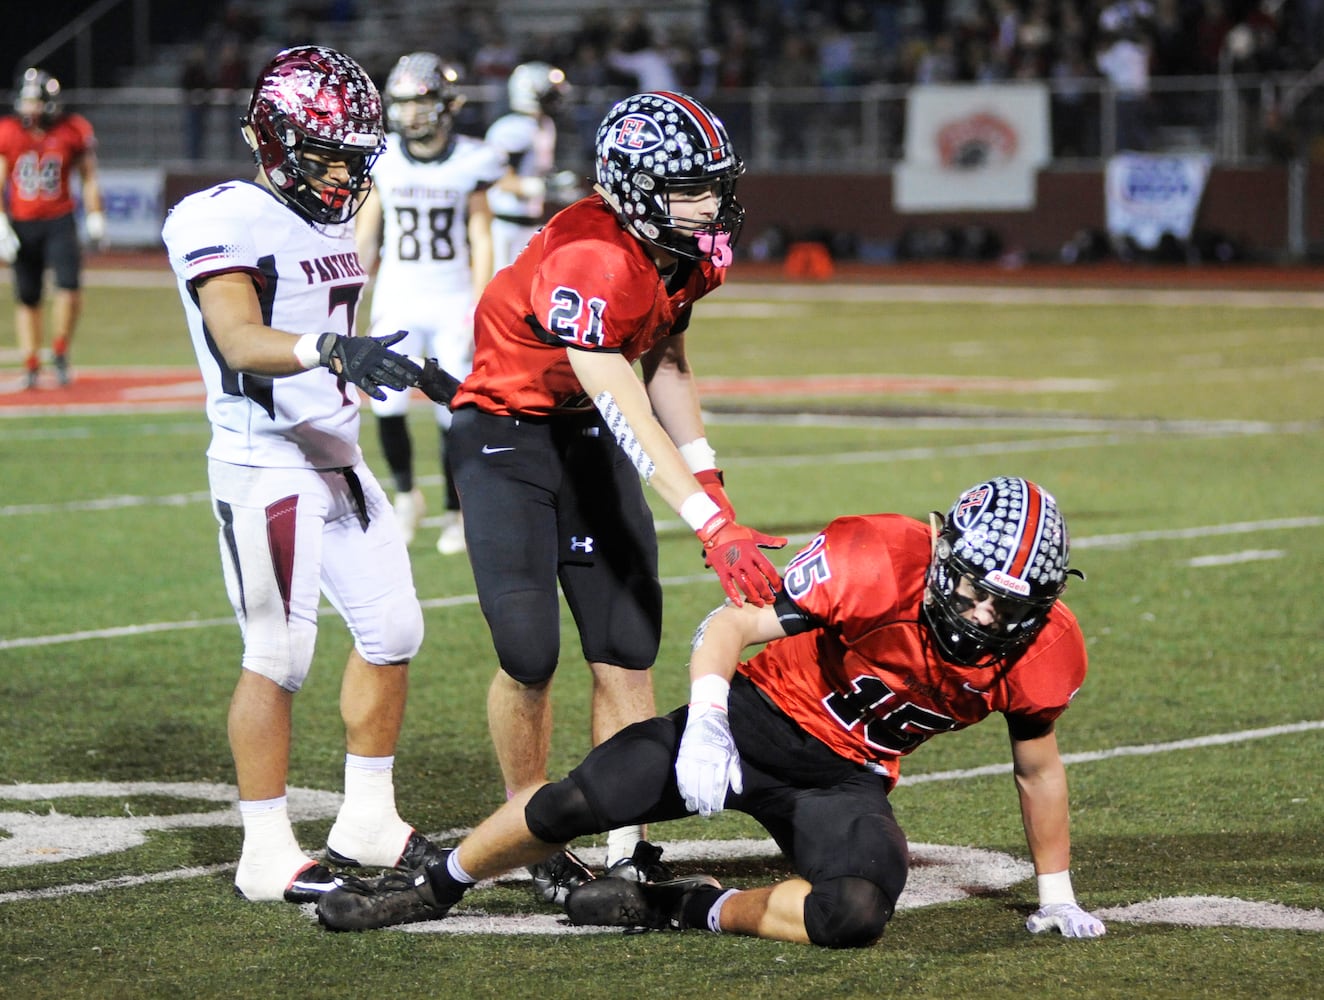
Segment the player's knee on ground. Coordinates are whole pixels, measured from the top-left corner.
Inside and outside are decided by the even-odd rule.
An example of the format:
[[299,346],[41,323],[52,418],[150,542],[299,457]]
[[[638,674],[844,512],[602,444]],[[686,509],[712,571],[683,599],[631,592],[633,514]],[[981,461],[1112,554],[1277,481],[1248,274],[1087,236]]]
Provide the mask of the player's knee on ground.
[[548,844],[563,844],[583,835],[600,831],[586,798],[575,782],[568,778],[539,788],[525,806],[525,820],[532,834]]
[[501,594],[492,604],[488,622],[501,669],[517,682],[529,686],[536,686],[546,683],[555,671],[559,650],[559,608],[557,600],[539,591],[530,590]]
[[804,912],[806,930],[812,943],[829,948],[865,947],[876,941],[882,934],[895,909],[895,897],[890,898],[887,890],[863,878],[846,876],[815,884],[805,901]]
[[355,645],[360,655],[370,664],[381,665],[399,664],[413,659],[421,646],[424,633],[424,622],[421,607],[416,599],[383,601],[382,613],[371,626],[360,625]]

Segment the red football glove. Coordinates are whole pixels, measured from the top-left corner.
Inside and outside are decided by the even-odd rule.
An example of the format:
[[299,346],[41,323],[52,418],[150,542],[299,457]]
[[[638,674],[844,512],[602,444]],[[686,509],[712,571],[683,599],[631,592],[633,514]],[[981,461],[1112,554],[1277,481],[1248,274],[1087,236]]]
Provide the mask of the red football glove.
[[787,544],[787,538],[766,535],[738,524],[720,512],[711,517],[696,533],[703,544],[705,555],[705,565],[715,571],[726,594],[737,607],[743,606],[743,597],[760,608],[771,603],[781,582],[780,576],[769,560],[760,552],[759,548],[781,548]]
[[733,506],[724,489],[724,476],[718,468],[697,471],[694,475],[706,493],[718,506],[722,514],[732,521],[736,520]]

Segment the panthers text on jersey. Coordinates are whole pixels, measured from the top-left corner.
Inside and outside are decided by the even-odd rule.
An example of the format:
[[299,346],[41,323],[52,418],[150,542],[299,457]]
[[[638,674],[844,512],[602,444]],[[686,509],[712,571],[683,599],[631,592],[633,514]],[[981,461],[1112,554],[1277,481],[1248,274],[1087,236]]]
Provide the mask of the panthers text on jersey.
[[468,404],[497,415],[545,415],[568,409],[592,409],[566,355],[567,349],[613,351],[634,362],[666,335],[685,331],[692,303],[723,283],[725,273],[708,262],[679,264],[689,275],[671,292],[643,243],[625,231],[601,197],[592,194],[557,213],[510,266],[498,272],[481,297],[475,316],[475,348],[473,369],[452,400],[452,409]]
[[70,187],[70,175],[84,155],[95,151],[96,141],[91,124],[81,115],[68,112],[44,130],[25,129],[17,115],[0,119],[0,154],[8,166],[8,182],[4,196],[10,218],[17,221],[33,221],[57,218],[73,213],[75,206]]
[[470,136],[455,135],[447,151],[435,160],[419,160],[409,155],[399,135],[390,134],[384,151],[372,168],[372,178],[383,207],[381,264],[373,295],[395,303],[402,298],[422,297],[433,301],[437,295],[459,294],[468,299],[472,294],[468,233],[468,199],[470,194],[492,184],[505,173],[505,159],[498,149]]
[[815,627],[771,642],[739,668],[798,725],[839,754],[887,775],[893,784],[899,778],[900,758],[933,736],[973,725],[996,711],[1032,726],[1045,726],[1063,712],[1087,673],[1084,638],[1072,612],[1058,600],[1044,629],[1012,665],[961,667],[941,659],[920,618],[932,543],[930,527],[903,515],[881,514],[837,518],[788,564],[784,578],[785,592]]
[[188,196],[170,210],[162,233],[176,277],[190,332],[207,391],[207,413],[214,429],[208,457],[233,464],[263,467],[333,469],[353,466],[359,459],[359,401],[356,389],[322,367],[286,377],[272,378],[236,372],[224,362],[203,321],[192,284],[202,278],[236,270],[249,274],[256,285],[265,324],[295,334],[330,332],[352,335],[365,279],[349,224],[319,226],[305,221],[264,188],[251,181],[231,181]]

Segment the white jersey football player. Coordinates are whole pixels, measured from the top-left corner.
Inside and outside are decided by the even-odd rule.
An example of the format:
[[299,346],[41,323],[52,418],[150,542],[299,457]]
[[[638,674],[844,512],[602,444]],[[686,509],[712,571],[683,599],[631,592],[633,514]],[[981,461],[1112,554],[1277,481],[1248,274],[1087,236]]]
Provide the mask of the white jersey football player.
[[506,176],[489,191],[488,198],[493,214],[493,238],[496,270],[508,266],[542,225],[546,205],[548,180],[553,174],[558,130],[553,116],[564,100],[567,85],[565,72],[544,62],[528,62],[515,67],[507,81],[510,111],[493,122],[486,133],[485,140],[506,153],[509,166]]
[[373,395],[415,384],[420,369],[387,347],[397,339],[354,337],[355,314],[366,282],[349,222],[370,184],[369,171],[382,143],[381,103],[373,83],[356,62],[333,50],[307,45],[278,53],[260,75],[242,128],[259,164],[256,179],[223,183],[186,197],[171,210],[162,229],[207,394],[206,409],[213,430],[208,469],[226,587],[243,635],[242,670],[229,708],[228,731],[236,769],[244,843],[234,882],[237,893],[250,900],[310,901],[337,884],[337,875],[303,851],[292,830],[286,800],[293,696],[305,681],[313,656],[321,593],[338,609],[354,638],[339,701],[346,730],[345,800],[326,842],[331,863],[412,867],[435,849],[396,812],[392,767],[404,709],[408,664],[422,643],[423,620],[407,552],[386,497],[364,461],[359,446],[359,387]]
[[[371,311],[372,330],[379,332],[406,329],[410,335],[395,348],[409,355],[435,357],[445,371],[461,379],[472,369],[474,304],[493,272],[492,219],[485,190],[505,174],[505,154],[481,140],[454,132],[454,116],[465,100],[458,90],[459,73],[433,53],[417,52],[402,56],[389,74],[384,93],[389,134],[384,152],[373,167],[373,186],[355,223],[359,254],[370,273],[377,264]],[[382,448],[396,485],[395,512],[409,544],[424,513],[424,495],[415,482],[411,441],[406,421],[410,393],[389,391],[384,401],[372,401]],[[451,415],[447,406],[435,405],[447,497],[437,547],[442,554],[461,553],[465,548],[460,508],[447,461],[446,438]]]

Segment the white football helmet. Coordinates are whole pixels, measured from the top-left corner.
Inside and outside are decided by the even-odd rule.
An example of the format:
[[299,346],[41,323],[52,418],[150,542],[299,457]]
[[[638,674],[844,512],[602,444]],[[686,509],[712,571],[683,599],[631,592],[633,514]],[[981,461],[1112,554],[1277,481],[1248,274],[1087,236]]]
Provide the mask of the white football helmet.
[[564,99],[567,86],[566,75],[562,70],[544,62],[533,61],[516,66],[507,82],[509,103],[512,111],[525,114],[554,114]]

